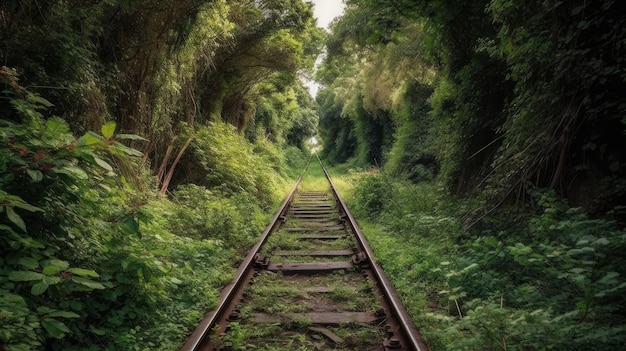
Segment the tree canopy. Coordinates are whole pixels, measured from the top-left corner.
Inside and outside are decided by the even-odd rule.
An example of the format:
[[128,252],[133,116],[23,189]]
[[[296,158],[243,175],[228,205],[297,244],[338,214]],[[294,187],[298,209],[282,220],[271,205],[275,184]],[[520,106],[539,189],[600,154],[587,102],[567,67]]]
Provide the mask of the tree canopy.
[[[528,2],[509,0],[460,2],[456,1],[399,1],[347,0],[346,14],[334,23],[327,44],[327,54],[318,75],[328,91],[320,95],[321,115],[320,125],[326,152],[332,160],[341,162],[353,156],[360,165],[389,162],[389,169],[415,180],[435,177],[458,194],[472,193],[489,185],[490,197],[495,204],[506,198],[519,198],[532,188],[549,188],[599,214],[611,210],[623,200],[624,156],[620,146],[624,144],[624,97],[619,93],[624,87],[622,59],[626,34],[623,28],[624,18],[617,9],[614,1],[591,3],[575,1]],[[357,145],[340,156],[334,145],[342,145],[349,134]],[[330,130],[330,125],[348,129],[344,132]],[[379,130],[380,136],[372,135],[371,130]]]

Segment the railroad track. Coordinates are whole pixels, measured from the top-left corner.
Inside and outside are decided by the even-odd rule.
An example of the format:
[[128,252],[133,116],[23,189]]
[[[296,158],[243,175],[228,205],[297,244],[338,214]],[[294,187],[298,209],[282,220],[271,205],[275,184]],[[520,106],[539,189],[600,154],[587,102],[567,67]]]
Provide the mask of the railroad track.
[[303,182],[301,176],[257,242],[240,265],[234,281],[223,290],[218,307],[207,313],[180,351],[237,350],[348,350],[371,351],[405,350],[424,351],[428,350],[382,269],[372,258],[372,252],[354,219],[336,190],[328,173],[319,161],[310,167],[321,167],[328,181],[328,188],[320,190],[300,190]]

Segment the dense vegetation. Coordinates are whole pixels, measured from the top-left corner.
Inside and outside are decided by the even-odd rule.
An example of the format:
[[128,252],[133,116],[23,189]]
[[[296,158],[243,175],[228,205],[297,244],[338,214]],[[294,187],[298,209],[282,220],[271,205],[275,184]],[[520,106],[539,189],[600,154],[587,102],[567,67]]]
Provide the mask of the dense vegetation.
[[[626,21],[618,1],[426,0],[346,0],[346,14],[334,23],[328,36],[315,26],[310,4],[299,0],[46,0],[4,0],[0,5],[0,350],[130,350],[177,349],[228,280],[236,261],[255,239],[294,170],[303,166],[303,141],[316,133],[317,115],[325,158],[334,163],[375,169],[352,177],[356,185],[351,200],[379,257],[433,350],[617,350],[626,344],[625,195]],[[325,85],[314,102],[299,80],[310,75],[324,40],[325,56],[316,78]]]
[[357,184],[351,201],[378,256],[395,283],[433,350],[616,350],[626,345],[624,252],[626,248],[625,185],[626,106],[624,61],[626,45],[626,20],[616,1],[541,1],[495,0],[463,1],[431,0],[408,1],[348,0],[345,15],[334,22],[318,77],[326,86],[318,95],[323,154],[330,162],[377,169],[356,177]]
[[230,280],[237,261],[256,239],[297,168],[303,167],[303,141],[315,133],[317,118],[314,102],[298,78],[310,73],[323,34],[315,25],[310,5],[300,1],[261,1],[187,0],[183,1],[123,0],[90,1],[72,0],[29,1],[13,0],[0,2],[0,326],[0,350],[175,350],[206,311],[215,303],[220,289]]

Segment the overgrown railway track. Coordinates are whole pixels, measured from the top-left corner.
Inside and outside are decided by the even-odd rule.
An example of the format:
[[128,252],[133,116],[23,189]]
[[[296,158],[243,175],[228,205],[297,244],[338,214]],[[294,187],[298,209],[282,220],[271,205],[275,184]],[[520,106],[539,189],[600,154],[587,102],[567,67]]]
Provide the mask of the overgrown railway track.
[[257,242],[240,265],[235,278],[222,292],[219,306],[207,313],[180,351],[237,350],[351,350],[369,351],[405,350],[424,351],[428,350],[382,269],[373,259],[372,251],[325,169],[317,158],[328,182],[328,190],[300,190],[303,177],[301,176]]

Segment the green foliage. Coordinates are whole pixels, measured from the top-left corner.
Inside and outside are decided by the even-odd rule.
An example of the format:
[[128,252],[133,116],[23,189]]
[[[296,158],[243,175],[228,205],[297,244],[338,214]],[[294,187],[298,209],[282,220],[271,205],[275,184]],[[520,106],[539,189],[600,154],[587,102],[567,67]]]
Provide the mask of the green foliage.
[[381,175],[372,175],[361,180],[358,187],[354,190],[354,209],[356,212],[368,217],[380,215],[385,208],[385,196],[390,190],[390,185],[388,182],[389,179]]
[[[372,226],[371,240],[384,264],[411,305],[416,290],[429,296],[430,315],[423,315],[424,305],[411,311],[423,326],[431,349],[466,350],[609,350],[624,347],[624,271],[623,252],[624,152],[623,96],[624,76],[619,65],[624,47],[624,20],[616,1],[584,2],[498,0],[465,2],[349,0],[345,17],[337,21],[328,41],[330,49],[319,76],[332,92],[322,100],[337,111],[327,117],[323,108],[320,127],[326,149],[342,136],[329,130],[340,126],[339,116],[354,122],[341,135],[354,135],[357,145],[349,155],[361,157],[370,152],[363,138],[383,111],[392,117],[394,143],[380,174],[362,179],[354,192],[355,213],[382,222]],[[452,211],[433,184],[417,184],[420,188],[395,180],[390,176],[408,177],[411,181],[434,180],[462,198]],[[553,189],[552,193],[536,196],[533,189]],[[453,213],[470,225],[462,231]],[[536,204],[542,208],[540,215],[529,212]],[[418,75],[430,67],[437,70],[431,75]],[[430,257],[420,247],[439,253]],[[394,67],[401,67],[402,76],[394,75]],[[326,156],[340,153],[335,150],[324,150]],[[355,14],[372,14],[359,20]],[[557,197],[570,199],[568,206]]]
[[[296,108],[290,107],[287,114],[277,106],[269,106],[271,140],[300,146],[303,138],[313,133],[317,120],[310,101],[306,101],[297,74],[310,71],[320,48],[322,31],[315,26],[310,4],[303,1],[223,1],[196,0],[168,1],[138,0],[134,1],[110,0],[93,3],[81,1],[50,0],[43,4],[10,0],[0,4],[0,12],[6,20],[0,23],[0,58],[4,65],[14,68],[21,77],[23,85],[41,92],[53,104],[52,111],[67,121],[72,130],[81,134],[88,130],[96,130],[114,115],[119,133],[138,133],[150,139],[150,145],[131,141],[130,146],[144,150],[155,166],[159,164],[180,122],[204,124],[211,119],[227,121],[242,131],[253,120],[256,111],[267,112],[266,104],[257,104],[257,85],[274,86],[290,97],[296,91]],[[0,102],[0,111],[10,110],[3,98]],[[10,114],[6,118],[18,121]],[[288,80],[275,76],[289,76]]]
[[[492,1],[487,9],[499,26],[497,39],[484,45],[491,55],[505,60],[508,66],[508,76],[515,84],[515,97],[511,104],[509,115],[504,127],[506,140],[496,163],[498,171],[493,180],[494,186],[508,185],[519,180],[525,181],[536,177],[534,182],[543,187],[561,188],[560,184],[568,184],[575,179],[593,179],[594,183],[613,182],[614,177],[624,171],[618,164],[611,165],[614,160],[622,159],[619,151],[624,139],[621,107],[624,103],[624,96],[612,94],[625,84],[624,76],[617,71],[624,47],[617,45],[626,35],[622,27],[624,19],[616,10],[617,3],[613,1],[599,3],[561,2],[553,1],[522,4],[516,1]],[[581,199],[580,187],[576,186],[566,193],[569,198]],[[612,200],[602,199],[607,209],[613,206]],[[528,11],[530,5],[542,11]],[[603,169],[598,173],[588,172],[591,169]],[[588,192],[598,192],[592,185]],[[613,196],[622,196],[618,190]]]
[[171,232],[176,233],[195,239],[219,240],[223,246],[236,249],[245,252],[255,241],[259,234],[263,229],[267,216],[261,209],[257,199],[244,192],[230,195],[222,194],[217,190],[215,194],[211,191],[199,186],[191,184],[179,186],[173,194],[174,199],[181,206],[167,216],[168,224]]
[[291,145],[303,148],[304,140],[313,136],[316,132],[318,119],[313,100],[306,89],[294,79],[283,75],[274,77],[258,85],[254,91],[257,108],[254,115],[245,127],[245,133],[248,139],[253,142],[267,140],[280,145],[287,143]]
[[[65,250],[78,244],[79,239],[67,230],[68,221],[56,217],[62,211],[69,211],[79,201],[81,190],[90,187],[90,181],[102,182],[113,169],[104,159],[120,153],[137,153],[113,140],[115,124],[108,124],[102,129],[105,136],[90,133],[77,140],[72,136],[66,123],[58,118],[43,120],[41,111],[51,105],[44,99],[27,91],[20,91],[25,97],[12,99],[11,104],[25,122],[19,125],[3,120],[0,131],[3,147],[0,151],[2,155],[0,205],[6,216],[0,219],[0,225],[4,233],[0,242],[4,258],[1,262],[0,287],[4,307],[2,313],[10,319],[1,328],[2,340],[10,349],[35,347],[48,338],[62,339],[71,332],[70,327],[76,323],[66,319],[82,317],[69,308],[65,299],[85,297],[89,293],[106,288],[99,275],[94,269],[74,266],[85,262],[72,261]],[[78,210],[65,217],[78,216]],[[17,302],[12,306],[9,301]]]
[[431,92],[430,87],[415,84],[405,95],[413,102],[408,104],[395,115],[399,125],[395,134],[395,141],[389,153],[385,168],[392,174],[406,177],[415,182],[432,180],[439,172],[438,156],[433,145],[433,136],[431,132],[433,123],[432,118],[429,114],[429,107],[425,102]]
[[[531,218],[524,235],[514,236],[505,232],[471,241],[459,248],[462,254],[455,261],[456,270],[449,265],[445,268],[448,286],[454,289],[439,292],[458,302],[464,317],[441,334],[453,340],[448,349],[468,348],[475,349],[509,349],[522,347],[533,350],[566,349],[582,350],[586,349],[613,350],[624,343],[623,296],[626,286],[623,257],[619,254],[626,244],[626,234],[609,221],[588,218],[580,209],[572,208],[555,199],[554,194],[544,194],[540,201],[544,212]],[[469,337],[459,338],[458,333],[464,334],[467,330]]]
[[319,126],[323,147],[321,155],[323,158],[328,160],[331,164],[344,162],[355,155],[356,145],[356,139],[354,133],[354,122],[350,119],[341,116],[341,111],[342,107],[335,102],[335,95],[332,91],[324,89],[318,92],[316,99],[320,107],[320,115]]
[[194,132],[195,137],[189,147],[176,170],[175,183],[191,183],[204,186],[209,189],[217,188],[223,193],[229,196],[241,193],[247,194],[257,199],[264,208],[272,205],[273,201],[272,195],[275,189],[280,189],[281,173],[273,167],[283,164],[282,156],[277,153],[254,153],[254,147],[242,135],[238,134],[233,126],[222,122],[214,122],[205,127],[198,127]]
[[[432,184],[422,183],[415,185],[394,180],[386,174],[360,176],[355,190],[349,201],[380,262],[403,298],[420,330],[433,350],[512,350],[615,349],[624,343],[624,295],[626,287],[623,254],[626,243],[626,233],[613,222],[601,219],[590,219],[580,208],[571,208],[550,193],[537,195],[542,211],[526,220],[520,232],[509,224],[501,226],[507,230],[496,233],[485,231],[481,237],[460,241],[462,230],[458,221],[448,214],[457,208]],[[492,224],[508,220],[504,218],[490,218]]]
[[[174,349],[214,301],[220,287],[228,280],[236,253],[247,249],[267,217],[265,213],[277,200],[273,195],[287,173],[284,154],[275,144],[287,143],[301,147],[301,140],[315,133],[316,116],[314,104],[295,75],[310,70],[320,47],[321,30],[315,28],[310,4],[302,1],[112,0],[94,2],[55,0],[40,2],[8,0],[0,3],[0,60],[9,67],[0,66],[0,142],[0,349],[18,350],[45,349],[58,350],[99,349],[141,350],[148,349]],[[179,172],[178,183],[186,183],[184,170],[200,170],[197,183],[209,187],[186,185],[175,191],[174,203],[165,199],[155,200],[155,184],[144,165],[158,166],[174,133],[180,133],[179,122],[187,122],[189,134],[198,134]],[[266,116],[248,135],[257,142],[252,146],[241,135],[258,112]],[[290,149],[290,162],[300,162],[301,153]],[[237,131],[219,121],[229,121]]]
[[[26,91],[20,91],[24,98],[14,98],[12,104],[24,123],[19,124],[3,121],[0,127],[1,149],[0,178],[1,182],[0,251],[0,345],[7,350],[31,350],[44,348],[69,350],[102,349],[145,350],[178,348],[184,337],[216,300],[217,292],[229,279],[232,263],[238,256],[233,248],[242,249],[240,239],[250,242],[265,219],[255,201],[243,193],[228,199],[229,205],[207,191],[205,197],[210,203],[195,203],[203,193],[198,188],[190,195],[186,207],[164,200],[156,201],[154,193],[139,193],[122,177],[116,175],[118,161],[133,162],[141,153],[122,144],[117,140],[141,140],[139,136],[115,133],[116,125],[112,122],[102,125],[101,134],[90,132],[77,139],[69,131],[68,125],[57,117],[43,119],[47,101]],[[215,216],[215,223],[226,224],[216,228],[195,219],[183,222],[190,214]],[[198,239],[172,234],[196,233],[200,233]]]

